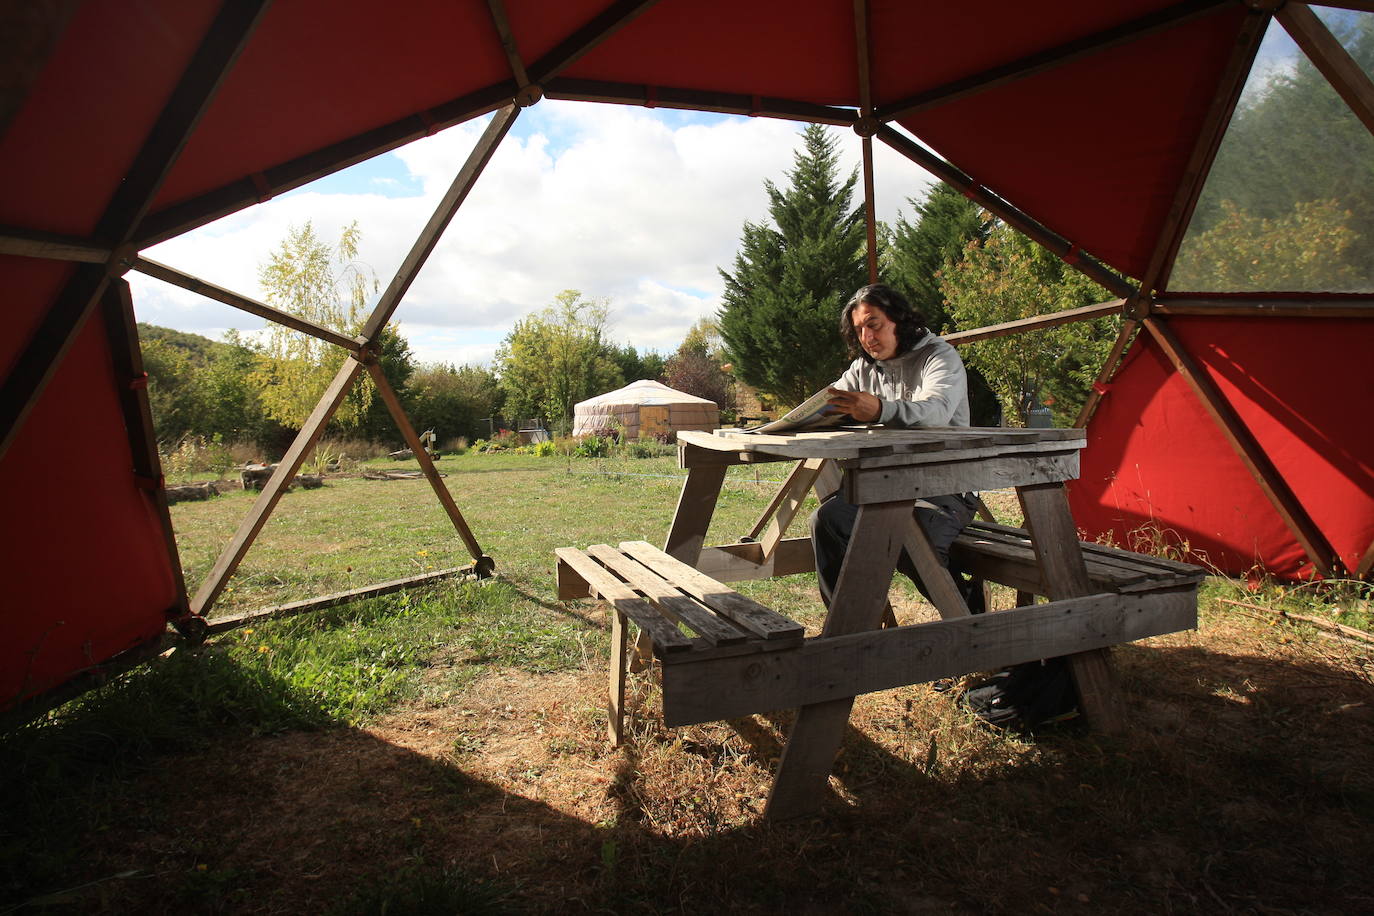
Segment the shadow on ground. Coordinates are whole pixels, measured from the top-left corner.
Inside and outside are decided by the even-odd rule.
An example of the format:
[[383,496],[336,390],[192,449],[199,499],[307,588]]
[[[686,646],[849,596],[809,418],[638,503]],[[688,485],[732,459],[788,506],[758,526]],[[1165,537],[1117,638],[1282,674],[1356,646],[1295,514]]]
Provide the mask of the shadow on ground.
[[[1374,825],[1374,689],[1346,659],[1325,659],[1319,645],[1285,659],[1218,651],[1189,636],[1115,653],[1131,730],[1117,739],[1069,728],[1025,740],[985,732],[924,685],[862,698],[836,767],[835,791],[820,817],[774,826],[758,819],[769,775],[785,737],[786,714],[672,731],[663,729],[650,708],[656,689],[650,677],[637,683],[631,742],[619,750],[605,746],[602,670],[546,675],[493,670],[456,705],[403,710],[366,729],[331,727],[266,735],[217,737],[211,729],[192,742],[143,748],[131,767],[93,761],[61,797],[28,801],[4,830],[5,900],[91,912],[679,912],[1091,912],[1348,913],[1374,910],[1367,872],[1369,831]],[[45,809],[70,820],[74,854],[35,846],[35,818]]]

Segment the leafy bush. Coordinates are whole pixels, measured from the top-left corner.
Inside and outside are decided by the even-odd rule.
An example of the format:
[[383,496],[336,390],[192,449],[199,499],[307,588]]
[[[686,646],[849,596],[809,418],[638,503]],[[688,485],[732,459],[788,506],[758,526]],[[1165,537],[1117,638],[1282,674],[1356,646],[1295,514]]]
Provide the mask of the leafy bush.
[[548,457],[555,457],[558,453],[558,448],[552,440],[545,440],[534,444],[533,449],[533,454],[537,457],[543,458]]
[[639,459],[663,457],[676,454],[676,447],[672,445],[654,438],[643,438],[627,441],[623,447],[624,457]]
[[574,456],[582,458],[605,458],[609,453],[612,440],[596,435],[589,435],[581,440],[573,452]]

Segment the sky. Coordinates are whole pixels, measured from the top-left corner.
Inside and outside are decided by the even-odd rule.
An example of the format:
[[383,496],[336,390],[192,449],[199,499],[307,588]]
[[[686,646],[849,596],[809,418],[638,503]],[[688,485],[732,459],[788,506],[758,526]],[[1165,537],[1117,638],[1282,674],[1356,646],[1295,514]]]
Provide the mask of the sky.
[[[610,301],[609,335],[614,342],[670,355],[696,320],[718,312],[723,285],[717,270],[732,265],[744,222],[767,219],[766,179],[785,187],[803,125],[782,120],[545,100],[521,113],[402,302],[396,318],[419,362],[486,363],[519,318],[545,308],[565,288]],[[360,259],[374,272],[384,289],[490,119],[483,116],[143,251],[143,255],[253,298],[265,299],[257,271],[291,228],[311,220],[318,235],[332,243],[344,226],[356,219],[362,232]],[[230,327],[249,331],[266,326],[261,319],[131,271],[137,320],[218,338]],[[879,220],[914,216],[908,198],[923,199],[931,176],[881,143],[875,143],[875,187]],[[853,131],[833,127],[844,174],[860,165],[861,145]]]

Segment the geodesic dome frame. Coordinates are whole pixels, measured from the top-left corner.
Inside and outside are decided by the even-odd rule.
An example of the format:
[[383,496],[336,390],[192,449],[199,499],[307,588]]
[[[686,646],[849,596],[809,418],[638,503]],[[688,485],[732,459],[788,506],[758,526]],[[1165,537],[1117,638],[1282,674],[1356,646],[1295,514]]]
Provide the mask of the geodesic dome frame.
[[[1308,390],[1368,396],[1367,373],[1350,376],[1374,310],[1371,294],[1202,296],[1170,293],[1170,268],[1264,32],[1276,16],[1368,128],[1374,130],[1374,86],[1305,3],[1223,0],[963,4],[857,0],[567,0],[427,0],[381,11],[362,0],[143,0],[38,0],[6,9],[0,107],[0,266],[8,299],[0,345],[0,490],[9,513],[3,565],[7,596],[0,622],[0,708],[152,652],[169,621],[190,632],[201,622],[350,384],[365,370],[389,393],[375,365],[376,342],[435,243],[522,108],[550,98],[689,109],[851,126],[863,145],[872,240],[871,144],[875,138],[914,160],[1112,291],[1119,299],[1088,309],[951,335],[954,343],[1119,311],[1127,320],[1082,421],[1092,417],[1089,454],[1112,455],[1110,467],[1088,467],[1073,496],[1079,521],[1099,531],[1140,518],[1215,535],[1223,568],[1245,564],[1236,524],[1280,574],[1368,575],[1374,562],[1370,432],[1309,404]],[[161,484],[126,281],[135,269],[333,342],[352,355],[198,594],[187,596]],[[438,130],[491,114],[491,122],[357,339],[304,321],[141,256],[142,249]],[[1258,326],[1277,317],[1328,339],[1332,350],[1270,367]],[[1192,488],[1179,453],[1190,448],[1212,479]],[[90,453],[107,460],[79,486],[60,487]],[[450,497],[446,506],[475,563],[482,552]],[[83,452],[57,448],[74,416],[83,422]],[[1183,416],[1197,434],[1185,443],[1166,431]],[[1221,515],[1197,503],[1226,490],[1230,501]],[[1347,0],[1329,5],[1374,13],[1374,2]]]

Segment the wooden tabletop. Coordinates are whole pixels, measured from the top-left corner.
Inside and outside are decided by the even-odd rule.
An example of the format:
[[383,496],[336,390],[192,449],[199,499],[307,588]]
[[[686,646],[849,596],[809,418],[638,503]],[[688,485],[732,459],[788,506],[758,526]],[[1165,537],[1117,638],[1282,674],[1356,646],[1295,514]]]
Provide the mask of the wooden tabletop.
[[682,431],[677,434],[679,443],[716,452],[738,452],[743,460],[754,454],[793,459],[831,458],[845,465],[852,462],[863,467],[980,458],[1000,454],[1081,449],[1086,443],[1084,429],[1031,429],[968,427],[936,427],[897,429],[878,426],[857,426],[820,431],[783,434],[756,434],[733,429],[720,429],[713,432]]

